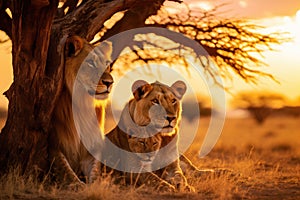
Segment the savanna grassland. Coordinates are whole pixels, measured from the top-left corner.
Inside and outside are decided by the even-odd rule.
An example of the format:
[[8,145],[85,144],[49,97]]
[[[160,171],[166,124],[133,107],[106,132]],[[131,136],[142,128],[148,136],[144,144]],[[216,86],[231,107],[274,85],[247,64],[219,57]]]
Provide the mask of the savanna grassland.
[[12,170],[12,172],[5,177],[1,177],[0,190],[0,199],[119,199],[133,200],[136,199],[161,199],[165,200],[178,199],[270,199],[300,199],[300,142],[299,138],[300,132],[300,118],[274,117],[269,117],[263,125],[257,125],[254,120],[250,118],[236,119],[226,119],[223,131],[218,142],[212,151],[206,157],[198,159],[198,152],[200,148],[209,123],[209,118],[204,118],[200,120],[200,128],[192,145],[185,154],[201,169],[217,169],[221,173],[200,175],[190,171],[186,175],[191,185],[195,187],[196,193],[160,193],[151,191],[144,187],[134,189],[131,187],[122,187],[113,184],[109,178],[104,179],[87,187],[85,190],[78,192],[67,191],[59,188],[59,186],[48,186],[47,181],[40,183],[30,178],[25,178],[18,176],[17,170]]

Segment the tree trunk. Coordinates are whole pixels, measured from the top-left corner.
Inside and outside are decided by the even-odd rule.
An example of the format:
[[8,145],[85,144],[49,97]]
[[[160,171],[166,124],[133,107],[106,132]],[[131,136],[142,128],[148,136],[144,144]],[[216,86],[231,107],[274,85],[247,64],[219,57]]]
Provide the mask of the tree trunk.
[[[39,172],[46,172],[49,170],[48,151],[48,133],[51,128],[51,121],[52,113],[62,89],[64,74],[64,65],[63,59],[64,41],[69,34],[76,34],[89,40],[92,40],[94,36],[101,28],[106,20],[118,11],[129,9],[130,11],[122,21],[121,25],[112,30],[113,34],[132,28],[143,26],[146,18],[157,11],[165,0],[156,0],[153,4],[147,0],[116,0],[112,1],[92,0],[88,0],[82,5],[78,7],[72,12],[60,19],[54,20],[59,0],[12,0],[11,8],[12,16],[12,29],[11,33],[13,61],[14,82],[5,94],[9,101],[7,121],[0,135],[0,174],[5,173],[13,167],[20,167],[22,174],[31,174],[33,170]],[[136,12],[140,12],[141,20],[136,22]],[[8,29],[11,29],[2,21],[0,21],[0,30],[3,25]],[[150,5],[145,7],[141,2],[147,3]],[[127,28],[126,24],[135,24],[128,27]]]
[[[56,98],[53,92],[52,77],[46,77],[46,64],[52,24],[53,20],[58,4],[58,0],[54,0],[50,1],[46,0],[14,0],[12,3],[12,13],[13,17],[12,24],[12,44],[14,82],[5,94],[9,101],[7,122],[0,135],[0,169],[3,174],[12,167],[20,167],[22,173],[32,172],[32,170],[46,170],[48,165],[47,156],[47,140],[50,114],[53,109],[54,102]],[[56,87],[55,91],[59,91]]]

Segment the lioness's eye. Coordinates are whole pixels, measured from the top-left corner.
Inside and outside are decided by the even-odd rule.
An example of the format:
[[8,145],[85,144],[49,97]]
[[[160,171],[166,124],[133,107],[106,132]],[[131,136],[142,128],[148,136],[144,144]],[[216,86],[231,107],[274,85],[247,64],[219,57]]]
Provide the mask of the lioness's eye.
[[145,142],[143,141],[139,141],[140,144],[144,146],[145,146]]
[[106,69],[107,71],[112,72],[112,67],[113,63],[110,61],[108,59],[105,63],[107,68]]
[[89,59],[88,61],[87,59],[88,66],[92,67],[90,68],[95,68],[95,64],[93,59]]
[[105,71],[109,73],[112,72],[112,68],[109,66],[108,66]]
[[159,104],[159,101],[157,99],[153,99],[152,102],[154,104]]

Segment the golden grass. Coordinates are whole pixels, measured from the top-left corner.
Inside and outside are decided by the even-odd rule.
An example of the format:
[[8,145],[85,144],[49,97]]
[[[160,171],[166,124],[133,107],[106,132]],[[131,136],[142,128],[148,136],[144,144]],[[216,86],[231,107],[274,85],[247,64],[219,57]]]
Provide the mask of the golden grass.
[[186,153],[198,167],[203,169],[210,168],[217,169],[222,168],[228,170],[217,175],[197,176],[192,173],[187,173],[186,175],[191,185],[195,187],[196,193],[174,193],[170,194],[153,192],[145,187],[135,188],[114,185],[110,179],[106,178],[89,186],[81,192],[73,192],[60,189],[54,186],[47,186],[47,181],[42,184],[30,178],[26,178],[19,176],[17,170],[13,170],[8,174],[0,179],[0,199],[114,199],[124,199],[128,200],[143,199],[161,199],[165,200],[176,199],[268,199],[300,199],[300,144],[299,137],[300,123],[300,118],[278,118],[274,117],[268,119],[262,126],[258,126],[253,119],[227,119],[221,136],[213,150],[205,157],[201,159],[198,158],[198,152],[209,123],[209,119],[205,118],[200,120],[201,126],[193,143]]

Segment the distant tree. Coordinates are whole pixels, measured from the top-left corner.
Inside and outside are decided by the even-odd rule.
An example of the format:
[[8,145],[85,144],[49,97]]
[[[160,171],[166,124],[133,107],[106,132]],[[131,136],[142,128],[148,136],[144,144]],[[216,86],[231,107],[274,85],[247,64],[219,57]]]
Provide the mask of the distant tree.
[[285,116],[294,117],[296,118],[300,116],[300,106],[285,106],[281,108],[279,108],[274,110],[274,115],[277,116],[281,116],[279,117]]
[[[196,102],[191,99],[188,99],[184,101],[182,105],[183,109],[182,115],[190,121],[192,121],[197,118],[199,117],[209,117],[211,114],[211,107],[209,102],[209,98],[207,97],[198,96],[197,100]],[[199,110],[195,110],[197,106]],[[198,111],[200,112],[197,112]],[[199,115],[200,113],[200,116]]]
[[237,108],[242,108],[248,110],[249,112],[256,121],[259,124],[263,124],[274,108],[278,108],[283,106],[285,102],[285,97],[282,95],[277,93],[269,92],[258,92],[252,91],[254,92],[242,92],[240,93],[234,98],[233,103]]
[[[113,45],[117,55],[126,48],[133,49],[137,57],[136,61],[150,62],[158,58],[170,63],[175,62],[177,58],[168,56],[168,52],[174,51],[179,52],[185,47],[185,54],[192,55],[200,63],[199,67],[204,68],[209,76],[215,77],[218,73],[225,77],[236,75],[247,81],[256,81],[258,76],[263,74],[272,78],[272,75],[262,72],[259,67],[263,63],[257,55],[270,49],[273,44],[278,44],[287,40],[280,33],[262,34],[257,31],[259,27],[242,20],[217,18],[215,10],[207,12],[200,10],[193,12],[187,6],[185,11],[180,11],[176,14],[172,14],[163,9],[165,0],[19,0],[0,0],[0,30],[4,31],[12,42],[12,57],[14,82],[5,94],[9,101],[7,121],[0,135],[0,172],[7,170],[13,165],[19,165],[24,173],[30,172],[37,168],[46,173],[49,169],[50,165],[47,152],[48,144],[48,137],[53,110],[62,91],[64,76],[64,41],[69,35],[76,34],[90,41],[97,35],[100,35],[100,42],[120,32],[135,28],[151,26],[162,27],[182,33],[202,45],[218,65],[218,70],[211,69],[207,58],[203,58],[199,55],[191,54],[191,49],[178,41],[172,41],[177,45],[175,49],[167,49],[167,54],[154,54],[142,49],[147,45],[161,47],[154,43],[150,44],[144,41],[129,42],[133,37]],[[114,22],[112,26],[108,26],[106,22],[118,13],[121,17]],[[169,0],[179,5],[183,2],[179,0]],[[131,59],[125,62],[131,64]]]

